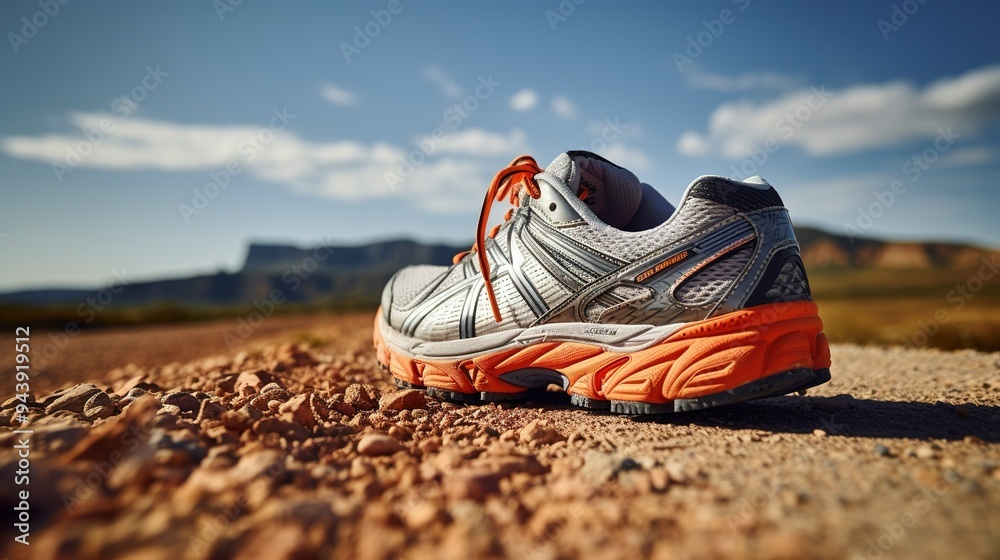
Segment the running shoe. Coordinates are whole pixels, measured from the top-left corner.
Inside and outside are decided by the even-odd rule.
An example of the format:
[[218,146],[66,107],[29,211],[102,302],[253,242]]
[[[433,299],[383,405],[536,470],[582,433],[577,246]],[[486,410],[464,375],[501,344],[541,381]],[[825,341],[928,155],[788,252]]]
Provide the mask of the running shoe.
[[[760,177],[737,180],[719,176],[701,176],[689,185],[676,208],[631,172],[595,154],[573,150],[560,155],[543,171],[530,156],[520,156],[494,177],[484,201],[472,250],[455,256],[453,266],[409,266],[396,273],[385,287],[375,321],[374,340],[378,362],[394,376],[399,387],[426,388],[429,395],[453,401],[476,402],[525,398],[532,389],[562,386],[574,405],[630,415],[694,410],[799,391],[829,381],[830,354],[788,213],[775,189]],[[503,223],[486,232],[493,202],[511,202]]]

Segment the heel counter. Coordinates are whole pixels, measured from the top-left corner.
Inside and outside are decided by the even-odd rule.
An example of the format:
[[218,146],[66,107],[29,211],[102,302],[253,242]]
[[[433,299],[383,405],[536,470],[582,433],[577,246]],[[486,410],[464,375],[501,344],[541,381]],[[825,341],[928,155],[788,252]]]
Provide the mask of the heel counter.
[[811,290],[805,268],[801,258],[799,247],[795,244],[777,251],[770,259],[764,271],[750,295],[744,303],[744,308],[773,303],[800,301],[812,301]]

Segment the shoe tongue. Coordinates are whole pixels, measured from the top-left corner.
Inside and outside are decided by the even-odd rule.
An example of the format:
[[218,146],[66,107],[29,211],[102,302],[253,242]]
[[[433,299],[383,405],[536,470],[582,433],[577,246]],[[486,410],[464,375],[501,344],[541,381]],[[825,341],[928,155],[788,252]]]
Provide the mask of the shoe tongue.
[[638,178],[631,172],[615,165],[592,153],[583,151],[576,151],[560,154],[545,170],[562,179],[572,193],[579,197],[599,219],[613,227],[621,229],[632,220],[639,208],[642,198],[642,186]]

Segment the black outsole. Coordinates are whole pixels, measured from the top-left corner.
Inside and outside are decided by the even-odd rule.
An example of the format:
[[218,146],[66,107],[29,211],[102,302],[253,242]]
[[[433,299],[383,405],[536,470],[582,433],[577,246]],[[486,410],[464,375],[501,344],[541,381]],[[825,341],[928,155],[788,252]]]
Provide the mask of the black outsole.
[[[603,400],[570,394],[570,405],[593,411],[606,411],[626,415],[650,415],[697,411],[740,402],[781,396],[801,391],[830,381],[831,377],[829,369],[812,370],[807,368],[799,368],[761,378],[724,392],[691,399],[680,399],[664,403],[652,403],[616,400]],[[394,377],[397,387],[404,389],[423,389],[431,398],[459,404],[482,404],[492,402],[517,401],[538,395],[542,391],[531,389],[516,393],[502,393],[490,392],[464,393],[431,387],[423,387]]]

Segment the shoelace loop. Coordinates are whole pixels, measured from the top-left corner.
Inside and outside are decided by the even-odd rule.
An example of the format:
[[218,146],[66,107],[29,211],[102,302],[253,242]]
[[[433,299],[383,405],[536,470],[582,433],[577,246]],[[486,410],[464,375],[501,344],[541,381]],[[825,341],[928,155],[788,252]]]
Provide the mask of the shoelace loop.
[[[533,198],[537,199],[542,194],[534,176],[542,171],[532,156],[522,155],[513,160],[510,164],[495,175],[485,197],[477,228],[476,240],[470,251],[459,253],[454,256],[452,263],[456,264],[471,252],[476,253],[494,318],[498,322],[502,320],[491,280],[490,266],[485,252],[486,240],[486,230],[493,202],[506,199],[515,206],[519,206],[518,194],[523,189]],[[502,224],[494,227],[489,233],[489,237],[494,238]],[[505,214],[504,221],[509,221],[515,210],[512,208]]]

